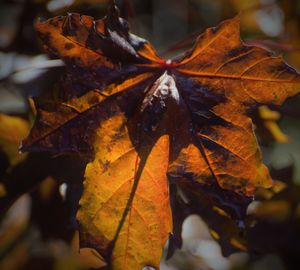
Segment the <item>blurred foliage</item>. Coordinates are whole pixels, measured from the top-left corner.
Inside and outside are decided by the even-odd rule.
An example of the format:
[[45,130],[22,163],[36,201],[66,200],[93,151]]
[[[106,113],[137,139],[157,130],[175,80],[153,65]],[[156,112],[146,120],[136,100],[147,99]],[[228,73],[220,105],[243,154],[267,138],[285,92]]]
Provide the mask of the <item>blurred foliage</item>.
[[[42,154],[19,155],[18,148],[21,141],[27,134],[35,111],[30,104],[29,97],[48,93],[64,75],[64,69],[61,62],[46,56],[33,28],[34,21],[39,17],[47,18],[73,11],[99,18],[105,14],[109,0],[2,0],[0,4],[0,212],[0,269],[11,270],[20,269],[69,270],[82,269],[97,269],[103,266],[101,259],[92,249],[82,249],[79,254],[77,227],[75,219],[78,201],[82,190],[82,172],[88,157],[53,156]],[[203,194],[185,194],[186,185],[182,185],[179,190],[173,190],[185,204],[188,196],[192,211],[188,213],[175,213],[184,229],[183,235],[174,234],[170,242],[169,256],[174,253],[171,259],[162,262],[162,269],[246,269],[298,269],[300,265],[300,169],[300,97],[286,102],[283,107],[263,107],[254,112],[256,130],[263,149],[266,164],[272,169],[272,175],[277,181],[272,190],[261,190],[242,217],[225,209],[218,208],[217,198],[208,198]],[[288,63],[300,70],[300,1],[294,0],[145,0],[118,0],[121,15],[129,20],[133,31],[151,41],[159,52],[166,57],[172,57],[192,45],[196,36],[209,26],[240,13],[242,24],[242,37],[248,43],[264,47],[284,56]],[[226,246],[240,252],[225,259],[221,252]],[[202,221],[186,218],[192,214],[201,215]],[[183,249],[175,251],[176,247],[183,244]],[[214,240],[221,240],[221,248]]]

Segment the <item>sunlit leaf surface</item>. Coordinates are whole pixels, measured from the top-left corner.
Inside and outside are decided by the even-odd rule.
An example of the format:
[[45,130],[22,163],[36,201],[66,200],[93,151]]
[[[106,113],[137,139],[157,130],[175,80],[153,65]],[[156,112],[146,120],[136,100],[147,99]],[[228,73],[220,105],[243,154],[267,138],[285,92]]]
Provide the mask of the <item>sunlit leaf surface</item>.
[[[68,74],[58,96],[36,100],[37,118],[34,127],[22,146],[22,151],[81,152],[90,153],[91,161],[86,167],[84,189],[77,217],[80,223],[81,245],[95,248],[106,260],[111,269],[142,269],[146,264],[159,269],[159,262],[165,242],[172,231],[172,223],[169,202],[177,199],[169,196],[168,181],[179,186],[185,181],[196,184],[198,190],[217,192],[211,196],[218,197],[219,204],[231,207],[230,199],[222,193],[230,192],[247,200],[254,195],[257,188],[271,186],[272,182],[267,169],[262,161],[249,112],[260,104],[281,104],[287,97],[295,95],[300,88],[300,76],[280,58],[261,48],[245,45],[240,39],[238,17],[223,22],[216,27],[208,29],[198,38],[193,48],[174,60],[162,60],[148,42],[130,33],[127,22],[119,16],[118,11],[113,5],[105,19],[95,21],[92,17],[73,14],[36,23],[36,28],[49,53],[65,61]],[[193,191],[193,202],[198,194]]]

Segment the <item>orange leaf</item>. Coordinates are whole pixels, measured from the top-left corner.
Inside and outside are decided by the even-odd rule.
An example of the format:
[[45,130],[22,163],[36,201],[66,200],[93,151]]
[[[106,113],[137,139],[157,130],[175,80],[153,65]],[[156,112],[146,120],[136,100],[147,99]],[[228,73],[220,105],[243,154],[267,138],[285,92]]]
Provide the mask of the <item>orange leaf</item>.
[[[124,126],[125,117],[120,115],[103,122],[97,133],[96,145],[99,145],[99,150],[95,156],[94,161],[88,164],[85,175],[85,191],[80,202],[81,206],[77,216],[83,232],[87,232],[90,238],[94,239],[95,243],[94,248],[100,252],[110,264],[113,269],[141,269],[148,264],[158,269],[163,246],[172,230],[166,171],[168,167],[169,139],[167,135],[161,136],[150,150],[148,145],[142,146],[137,151],[133,145]],[[81,240],[85,242],[84,233],[81,236]],[[114,141],[117,135],[118,140]]]
[[289,137],[285,134],[282,131],[278,125],[278,121],[280,118],[280,113],[276,111],[271,110],[271,109],[264,105],[258,108],[258,113],[256,121],[255,125],[256,124],[257,125],[259,134],[262,135],[263,138],[267,140],[275,141],[281,143],[288,143],[289,141]]
[[298,93],[300,86],[300,76],[280,58],[261,48],[245,45],[240,39],[238,17],[223,22],[217,27],[208,29],[197,40],[195,46],[180,59],[162,60],[148,42],[130,33],[127,22],[119,16],[118,10],[113,6],[105,19],[94,21],[92,17],[73,14],[36,23],[36,27],[48,51],[65,62],[68,75],[58,97],[45,100],[37,100],[37,120],[29,136],[23,143],[23,150],[63,152],[68,151],[89,153],[93,161],[86,167],[84,191],[78,216],[81,228],[81,245],[93,247],[103,255],[112,269],[140,269],[146,265],[158,266],[161,251],[171,229],[171,225],[167,179],[175,184],[183,181],[198,182],[197,187],[217,186],[219,191],[223,189],[247,197],[252,197],[259,187],[270,187],[272,183],[268,170],[262,162],[261,154],[253,130],[253,123],[248,113],[259,104],[280,104],[287,98]]

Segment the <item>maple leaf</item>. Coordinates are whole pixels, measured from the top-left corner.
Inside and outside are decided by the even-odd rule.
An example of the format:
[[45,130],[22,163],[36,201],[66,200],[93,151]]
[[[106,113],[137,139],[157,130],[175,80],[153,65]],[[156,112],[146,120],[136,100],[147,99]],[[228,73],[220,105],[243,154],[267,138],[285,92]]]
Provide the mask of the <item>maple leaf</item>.
[[73,14],[37,22],[36,28],[49,53],[62,59],[66,63],[67,77],[58,98],[36,99],[37,117],[34,127],[22,146],[23,151],[81,152],[85,151],[93,153],[91,162],[86,167],[84,189],[77,217],[79,221],[82,247],[93,247],[103,256],[112,269],[141,269],[148,264],[158,269],[163,246],[172,231],[172,223],[169,200],[168,181],[176,185],[185,181],[197,183],[197,188],[213,186],[247,197],[252,197],[258,187],[270,187],[272,182],[267,169],[262,162],[251,119],[248,113],[259,104],[280,104],[288,97],[296,94],[300,87],[300,76],[280,58],[261,48],[245,45],[240,39],[238,17],[223,22],[218,27],[207,29],[197,40],[194,47],[177,60],[163,60],[157,55],[150,43],[130,33],[127,22],[119,16],[118,10],[113,4],[105,19],[95,21],[92,17]]

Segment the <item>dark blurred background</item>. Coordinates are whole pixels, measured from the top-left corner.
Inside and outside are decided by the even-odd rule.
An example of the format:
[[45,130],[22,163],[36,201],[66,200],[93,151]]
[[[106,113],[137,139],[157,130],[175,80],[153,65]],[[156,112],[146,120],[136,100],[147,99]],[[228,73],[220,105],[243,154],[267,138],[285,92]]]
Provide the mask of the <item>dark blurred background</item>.
[[[80,196],[81,186],[80,180],[76,180],[75,160],[58,159],[41,154],[19,155],[18,146],[22,138],[26,136],[34,118],[34,109],[29,97],[42,95],[51,90],[64,75],[63,63],[57,59],[51,59],[46,55],[33,27],[34,21],[40,17],[47,18],[72,12],[90,15],[97,19],[104,17],[109,0],[1,0],[0,5],[0,211],[0,270],[26,269],[61,270],[97,269],[103,265],[100,258],[93,250],[85,249],[78,254],[78,238],[75,217],[77,203]],[[168,261],[162,261],[161,270],[200,269],[215,269],[220,270],[239,269],[300,269],[300,265],[294,268],[288,263],[290,252],[294,257],[300,255],[299,223],[300,211],[300,194],[298,187],[300,180],[300,96],[287,101],[282,107],[260,107],[254,115],[254,119],[265,162],[274,173],[274,177],[284,183],[288,183],[290,193],[280,195],[280,202],[285,201],[288,209],[277,203],[271,206],[267,212],[273,219],[279,213],[282,222],[274,229],[273,223],[268,224],[267,231],[274,233],[263,241],[270,241],[271,248],[262,247],[262,256],[253,257],[245,251],[236,253],[227,258],[223,257],[220,247],[214,239],[204,221],[199,216],[191,216],[184,222],[183,237],[184,241],[183,250],[179,251]],[[246,43],[263,47],[283,56],[290,65],[300,70],[300,1],[294,0],[117,0],[121,15],[130,22],[132,32],[149,40],[163,57],[171,58],[192,46],[195,39],[205,28],[217,25],[220,21],[241,14],[241,36]],[[272,242],[280,233],[291,230],[291,234],[279,241]],[[283,219],[292,208],[296,221]],[[265,234],[262,228],[260,236]],[[275,173],[284,170],[283,174]]]

